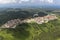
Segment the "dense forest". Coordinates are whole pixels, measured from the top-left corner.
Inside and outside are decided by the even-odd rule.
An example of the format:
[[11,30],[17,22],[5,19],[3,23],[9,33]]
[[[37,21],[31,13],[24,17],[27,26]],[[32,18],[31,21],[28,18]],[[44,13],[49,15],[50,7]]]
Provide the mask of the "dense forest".
[[[17,10],[19,11],[15,11],[15,10],[15,8],[12,12],[10,8],[9,12],[7,8],[6,10],[1,11],[0,14],[1,12],[0,17],[0,25],[2,25],[8,21],[12,19],[18,19],[16,18],[24,19],[29,18],[33,18],[34,13],[35,14],[39,14],[39,16],[42,15],[43,16],[51,13],[55,13],[57,15],[58,15],[58,17],[59,19],[51,21],[47,22],[49,23],[38,24],[34,22],[30,23],[25,23],[17,25],[16,28],[12,29],[13,28],[6,29],[8,28],[2,29],[4,28],[0,29],[0,40],[60,40],[60,15],[58,14],[54,12],[50,11],[47,12],[45,9],[45,11],[43,10],[44,11],[37,9],[28,9],[30,10],[26,9],[25,10],[25,11],[21,9],[16,9]],[[45,13],[47,14],[44,14]]]
[[35,14],[38,14],[38,16],[44,16],[48,14],[46,13],[45,12],[38,9],[23,9],[25,10],[21,9],[6,9],[1,11],[0,12],[0,25],[4,24],[5,23],[10,20],[17,19],[22,19],[23,20],[29,18],[33,18],[34,13]]

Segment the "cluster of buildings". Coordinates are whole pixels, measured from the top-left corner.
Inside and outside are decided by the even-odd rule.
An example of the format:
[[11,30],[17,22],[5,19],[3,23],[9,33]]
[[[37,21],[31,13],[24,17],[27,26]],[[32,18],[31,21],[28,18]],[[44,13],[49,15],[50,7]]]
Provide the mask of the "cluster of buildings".
[[46,23],[51,20],[53,20],[57,19],[57,16],[55,14],[51,14],[46,16],[41,17],[37,17],[32,19],[31,17],[30,21],[28,18],[27,22],[29,23],[33,21],[39,24]]
[[23,22],[19,19],[13,19],[15,20],[11,20],[5,23],[2,27],[3,28],[15,28],[17,24],[18,25],[20,23],[21,23]]
[[57,16],[54,14],[50,14],[52,15],[49,15],[41,17],[37,17],[29,19],[21,20],[22,19],[17,19],[11,20],[7,22],[3,25],[0,27],[5,28],[15,28],[16,26],[16,25],[24,23],[28,23],[35,22],[39,24],[46,23],[51,20],[53,20],[57,19]]

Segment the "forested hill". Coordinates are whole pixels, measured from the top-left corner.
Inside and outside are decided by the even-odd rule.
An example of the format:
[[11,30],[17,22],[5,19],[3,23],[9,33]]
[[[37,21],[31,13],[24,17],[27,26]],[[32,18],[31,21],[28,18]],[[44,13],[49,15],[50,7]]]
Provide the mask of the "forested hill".
[[[20,24],[16,26],[16,28],[15,29],[9,28],[9,29],[5,28],[5,29],[0,29],[0,40],[60,40],[60,15],[57,15],[58,19],[57,20],[50,21],[48,23],[43,23],[43,24],[37,24],[38,23],[32,22],[32,23],[23,23],[23,24]],[[41,10],[40,11],[34,10],[34,11],[31,11],[29,10],[28,13],[21,12],[20,14],[19,12],[22,11],[20,10],[20,11],[15,13],[15,11],[14,12],[12,11],[12,12],[11,11],[4,11],[4,12],[1,12],[1,14],[0,14],[0,25],[1,25],[12,19],[21,18],[21,17],[24,18],[25,15],[29,16],[28,18],[30,18],[31,16],[42,11]],[[47,12],[49,14],[54,12]],[[31,16],[28,15],[33,14]],[[45,13],[45,11],[44,12]],[[56,13],[56,14],[58,14]],[[20,16],[20,15],[22,15]],[[26,11],[26,10],[25,10]],[[11,13],[10,12],[11,12]],[[26,19],[26,18],[25,19]]]
[[44,12],[42,12],[38,10],[26,10],[16,9],[12,10],[14,9],[8,9],[0,11],[0,25],[4,24],[5,23],[10,20],[17,19],[23,19],[21,20],[29,18],[33,18],[34,13],[35,14],[38,14],[38,16],[43,16],[48,15]]
[[60,40],[60,20],[55,20],[53,21],[49,21],[49,22],[45,24],[40,24],[42,25],[35,23],[31,23],[27,24],[29,23],[24,23],[19,25],[14,29],[9,28],[11,29],[0,29],[0,38],[3,40],[39,40],[37,39],[42,40],[58,40],[59,39]]

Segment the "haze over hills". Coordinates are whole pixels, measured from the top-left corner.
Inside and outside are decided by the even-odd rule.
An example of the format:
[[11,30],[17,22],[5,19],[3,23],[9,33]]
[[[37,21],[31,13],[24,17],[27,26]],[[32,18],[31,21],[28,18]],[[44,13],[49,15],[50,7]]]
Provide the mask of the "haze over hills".
[[34,0],[1,0],[0,3],[0,8],[53,8],[58,9],[56,8],[60,9],[60,4],[59,0],[36,0],[38,1]]
[[57,5],[35,5],[31,4],[33,5],[28,5],[16,4],[17,5],[13,4],[15,5],[0,5],[0,8],[36,8],[47,9],[60,9],[60,6],[59,5],[55,6]]

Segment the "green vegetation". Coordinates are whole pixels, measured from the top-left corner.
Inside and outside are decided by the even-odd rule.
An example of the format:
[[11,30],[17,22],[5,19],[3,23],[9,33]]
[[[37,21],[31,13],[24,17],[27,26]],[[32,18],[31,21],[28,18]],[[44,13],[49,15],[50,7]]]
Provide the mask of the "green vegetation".
[[[23,24],[20,24],[16,26],[16,28],[15,29],[12,29],[12,28],[8,29],[6,27],[5,29],[0,29],[0,40],[60,40],[60,20],[53,20],[53,21],[49,21],[48,23],[44,23],[44,24],[38,24],[33,22],[28,24],[28,23],[23,23]],[[13,12],[8,12],[8,13],[7,12],[0,15],[0,25],[4,24],[7,21],[12,19],[16,19],[16,18],[24,18],[25,19],[24,17],[22,17],[22,15],[28,17],[28,18],[31,17],[32,14],[36,13],[33,11],[33,13],[32,13],[32,11],[29,10],[30,12],[27,12],[25,11],[25,12],[21,13],[21,11],[18,12],[17,14],[16,13],[15,14]],[[59,18],[60,19],[60,16],[58,16]],[[31,15],[29,13],[31,13]],[[3,23],[1,24],[1,23]],[[50,12],[50,11],[49,11]],[[20,13],[19,12],[20,12]],[[26,13],[25,12],[26,12]],[[52,12],[51,13],[52,13]],[[23,14],[24,14],[24,15]],[[28,14],[29,14],[29,15]],[[21,15],[21,16],[20,15]],[[26,15],[27,15],[27,16]],[[29,15],[30,15],[30,16]],[[29,17],[28,17],[29,16]]]
[[6,9],[1,11],[0,12],[0,25],[4,24],[5,23],[10,20],[17,19],[18,18],[24,20],[22,19],[33,18],[34,13],[35,14],[39,14],[39,16],[41,16],[48,15],[46,13],[42,11],[41,13],[41,10],[37,9],[23,9],[25,10],[21,9]]
[[[25,23],[18,25],[17,26],[15,29],[0,29],[1,30],[0,33],[0,39],[3,40],[59,40],[60,38],[60,21],[59,23],[60,20],[56,20],[52,21],[49,21],[49,22],[45,24],[40,24],[42,25],[35,23],[29,23],[31,24]],[[57,25],[58,25],[58,26],[57,27]]]

